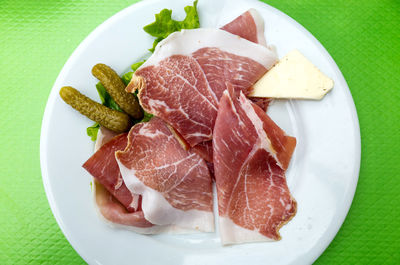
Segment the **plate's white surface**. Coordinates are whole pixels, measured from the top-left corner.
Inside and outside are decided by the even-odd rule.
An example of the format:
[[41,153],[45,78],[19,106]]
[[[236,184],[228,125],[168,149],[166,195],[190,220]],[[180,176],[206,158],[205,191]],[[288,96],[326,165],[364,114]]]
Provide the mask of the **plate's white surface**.
[[239,0],[201,0],[198,6],[202,27],[214,27],[221,26],[249,8],[256,8],[265,19],[267,42],[276,46],[280,58],[292,49],[297,48],[335,82],[335,88],[321,101],[278,101],[271,107],[269,114],[288,133],[298,138],[298,144],[287,175],[290,190],[298,203],[298,211],[294,219],[281,229],[282,240],[278,242],[256,243],[222,247],[217,234],[171,235],[144,236],[128,231],[109,227],[98,217],[93,204],[90,186],[91,177],[81,166],[92,154],[93,146],[84,129],[93,123],[73,110],[60,99],[58,92],[62,86],[71,85],[95,100],[98,96],[94,85],[98,82],[90,73],[92,66],[101,61],[122,74],[131,64],[144,56],[154,40],[141,29],[154,20],[154,14],[165,8],[173,9],[173,13],[178,20],[184,17],[183,7],[193,2],[189,0],[147,0],[134,5],[120,12],[102,24],[85,39],[68,60],[57,79],[51,92],[43,119],[40,151],[43,180],[50,206],[61,229],[76,251],[90,264],[293,264],[311,264],[324,250],[334,237],[343,222],[351,203],[357,183],[360,159],[360,139],[357,115],[348,87],[340,71],[333,60],[319,42],[299,24],[276,9],[257,1]]

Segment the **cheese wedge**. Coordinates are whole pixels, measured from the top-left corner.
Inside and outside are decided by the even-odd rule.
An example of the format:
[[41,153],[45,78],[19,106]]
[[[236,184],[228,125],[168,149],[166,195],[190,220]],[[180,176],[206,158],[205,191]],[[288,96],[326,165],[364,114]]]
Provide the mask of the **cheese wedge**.
[[251,97],[285,98],[292,99],[310,99],[317,100],[322,99],[324,95],[332,89],[334,84],[333,80],[325,75],[314,65],[297,50],[293,50],[285,56],[270,70],[258,81],[253,86],[253,88],[249,95]]

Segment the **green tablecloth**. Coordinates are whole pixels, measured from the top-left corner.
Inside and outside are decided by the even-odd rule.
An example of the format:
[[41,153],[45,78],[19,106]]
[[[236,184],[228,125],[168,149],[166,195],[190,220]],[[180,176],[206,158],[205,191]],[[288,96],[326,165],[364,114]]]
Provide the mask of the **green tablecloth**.
[[[0,264],[53,263],[58,262],[68,264],[84,262],[69,244],[58,227],[48,205],[42,183],[39,161],[39,138],[42,117],[49,92],[60,70],[74,49],[95,27],[120,10],[132,4],[134,0],[99,1],[89,0],[68,1],[0,0],[0,101],[1,107],[0,130],[1,139],[0,164]],[[394,0],[349,1],[267,0],[269,4],[281,10],[302,24],[325,46],[336,62],[347,80],[358,111],[362,140],[362,160],[358,186],[350,212],[338,235],[316,263],[321,264],[362,264],[371,263],[400,264],[400,113],[400,1]]]

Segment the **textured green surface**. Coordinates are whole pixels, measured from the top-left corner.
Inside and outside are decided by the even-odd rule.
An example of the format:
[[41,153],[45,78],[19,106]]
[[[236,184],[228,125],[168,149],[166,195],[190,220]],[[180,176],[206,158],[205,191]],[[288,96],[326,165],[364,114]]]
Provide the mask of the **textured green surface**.
[[[0,159],[0,264],[53,263],[75,264],[83,262],[64,237],[53,218],[46,199],[42,183],[39,161],[39,141],[41,121],[48,94],[61,68],[77,45],[98,25],[113,14],[134,2],[130,0],[102,1],[28,1],[0,0],[0,104],[1,108],[0,129],[1,144]],[[357,191],[347,219],[333,242],[318,260],[317,264],[400,264],[400,114],[400,1],[352,1],[266,0],[269,4],[281,10],[305,26],[327,49],[339,66],[347,81],[356,104],[360,122],[362,141],[362,163]]]

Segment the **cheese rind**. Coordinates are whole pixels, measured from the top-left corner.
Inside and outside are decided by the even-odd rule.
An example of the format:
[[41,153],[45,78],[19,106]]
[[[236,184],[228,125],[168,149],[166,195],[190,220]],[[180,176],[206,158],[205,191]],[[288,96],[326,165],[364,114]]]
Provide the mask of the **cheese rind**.
[[270,70],[258,81],[253,86],[253,88],[249,95],[251,97],[284,98],[297,99],[310,99],[319,100],[332,89],[334,84],[333,80],[325,75],[303,55],[297,50],[293,50],[286,55]]

